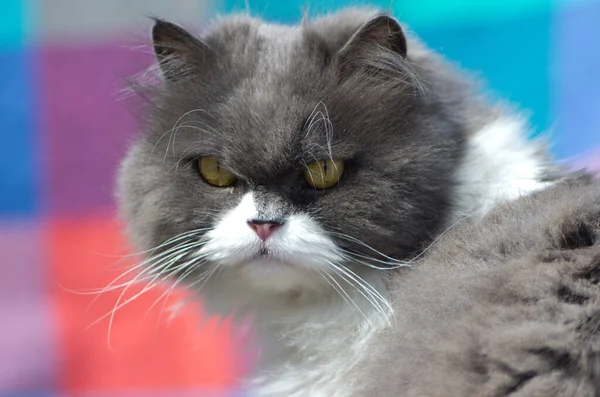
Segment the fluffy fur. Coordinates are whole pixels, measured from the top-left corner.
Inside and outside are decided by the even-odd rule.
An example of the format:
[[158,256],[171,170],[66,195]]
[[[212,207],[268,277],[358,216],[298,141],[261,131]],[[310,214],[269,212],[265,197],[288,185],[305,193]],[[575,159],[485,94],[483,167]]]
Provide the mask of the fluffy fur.
[[378,337],[369,357],[370,364],[361,367],[355,374],[363,388],[362,396],[567,396],[590,397],[599,395],[600,379],[600,183],[589,176],[580,176],[538,193],[498,207],[480,222],[474,222],[449,232],[431,249],[428,255],[411,269],[388,274],[388,287],[397,318],[393,329]]
[[[436,237],[463,220],[479,218],[495,206],[543,188],[557,178],[540,144],[528,141],[526,123],[503,106],[489,102],[479,94],[475,85],[405,32],[393,18],[372,11],[352,9],[293,26],[274,25],[246,16],[233,16],[217,21],[202,37],[196,37],[175,25],[158,20],[152,32],[161,78],[161,84],[138,88],[148,101],[144,134],[132,147],[122,166],[117,197],[132,240],[149,254],[142,275],[153,281],[158,276],[198,291],[210,311],[254,318],[261,348],[257,370],[248,383],[257,396],[348,396],[363,383],[356,374],[380,342],[381,332],[393,328],[404,309],[402,300],[391,300],[383,278],[412,263]],[[301,177],[308,163],[329,158],[344,159],[347,165],[338,186],[325,190],[312,189]],[[236,176],[236,184],[227,188],[212,187],[198,174],[198,158],[211,155]],[[247,225],[248,220],[277,221],[283,225],[265,242],[261,242]]]

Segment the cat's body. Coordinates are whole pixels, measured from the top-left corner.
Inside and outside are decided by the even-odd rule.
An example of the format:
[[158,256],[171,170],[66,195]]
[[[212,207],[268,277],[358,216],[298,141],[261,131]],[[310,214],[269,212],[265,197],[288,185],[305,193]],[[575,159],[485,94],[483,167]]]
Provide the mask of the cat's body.
[[[150,90],[150,115],[146,134],[133,148],[123,166],[119,192],[120,204],[134,242],[144,249],[156,248],[149,260],[151,270],[182,281],[199,290],[209,311],[253,319],[261,348],[257,369],[249,383],[256,396],[349,396],[357,389],[357,373],[372,353],[379,339],[395,322],[385,278],[429,246],[435,237],[463,220],[480,217],[496,206],[550,185],[554,171],[541,145],[527,140],[526,122],[506,109],[488,103],[467,80],[412,38],[407,40],[395,19],[362,10],[350,10],[293,27],[272,25],[247,17],[233,17],[217,22],[201,41],[175,26],[159,20],[153,30],[154,44],[165,83]],[[328,178],[334,183],[317,189]]]
[[395,326],[385,331],[376,341],[366,361],[354,375],[361,390],[346,395],[370,397],[441,397],[450,396],[473,397],[597,397],[600,392],[600,182],[594,177],[579,175],[558,183],[552,187],[497,207],[481,221],[471,222],[448,232],[415,267],[388,274],[390,298],[396,311]]

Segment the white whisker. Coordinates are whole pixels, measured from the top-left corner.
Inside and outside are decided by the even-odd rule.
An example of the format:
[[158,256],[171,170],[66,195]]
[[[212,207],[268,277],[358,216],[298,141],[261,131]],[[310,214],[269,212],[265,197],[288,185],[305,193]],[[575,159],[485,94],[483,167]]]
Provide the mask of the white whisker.
[[[342,267],[329,262],[329,263],[338,273],[342,280],[343,280],[351,286],[365,298],[382,316],[391,325],[388,315],[379,302],[385,304],[391,314],[393,310],[385,298],[364,280],[354,273]],[[356,284],[352,283],[353,280]]]
[[348,302],[357,309],[357,310],[371,327],[373,327],[373,324],[358,305],[335,279],[334,277],[329,274],[325,272],[321,274],[328,278],[338,287],[337,291],[341,294],[347,298],[347,302]]

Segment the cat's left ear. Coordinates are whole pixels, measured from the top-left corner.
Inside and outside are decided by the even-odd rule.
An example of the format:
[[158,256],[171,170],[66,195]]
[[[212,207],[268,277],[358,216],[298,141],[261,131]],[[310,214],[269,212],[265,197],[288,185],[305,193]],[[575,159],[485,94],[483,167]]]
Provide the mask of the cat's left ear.
[[384,49],[406,58],[407,50],[407,42],[403,31],[398,21],[392,17],[387,15],[378,15],[362,26],[349,40],[338,53],[343,63],[348,66],[360,64],[362,60],[370,57],[378,50]]
[[202,69],[213,57],[213,51],[207,45],[178,25],[159,19],[155,19],[155,23],[151,32],[153,44],[154,52],[163,75],[168,80],[176,81],[192,70],[197,69]]

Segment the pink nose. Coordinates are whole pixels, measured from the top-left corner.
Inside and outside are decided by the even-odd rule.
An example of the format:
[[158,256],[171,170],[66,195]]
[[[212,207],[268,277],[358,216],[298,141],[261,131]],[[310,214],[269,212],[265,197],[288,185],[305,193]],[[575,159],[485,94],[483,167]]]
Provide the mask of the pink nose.
[[272,234],[276,230],[282,226],[283,222],[269,221],[265,221],[253,219],[254,220],[248,220],[247,222],[249,226],[257,235],[261,241],[266,241]]

